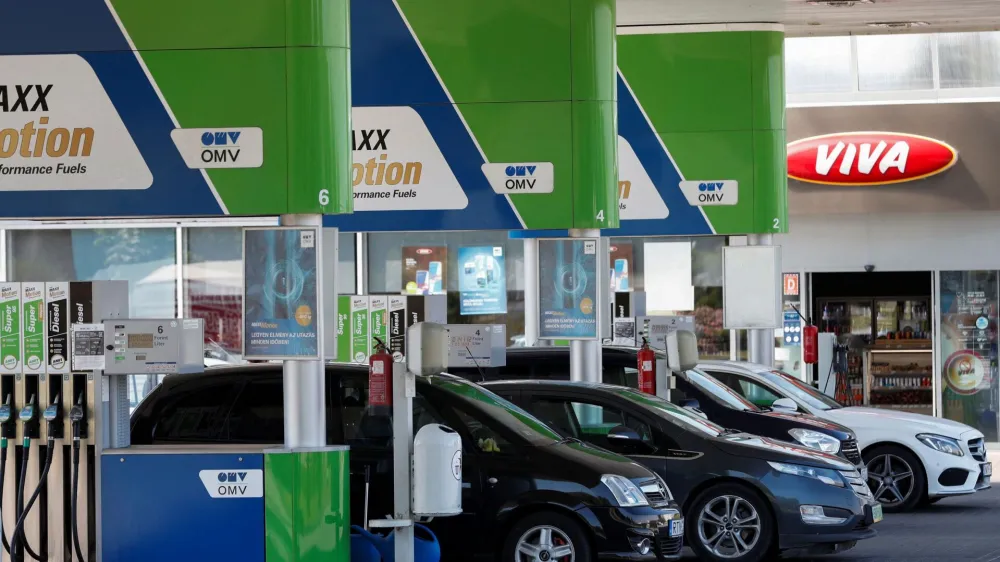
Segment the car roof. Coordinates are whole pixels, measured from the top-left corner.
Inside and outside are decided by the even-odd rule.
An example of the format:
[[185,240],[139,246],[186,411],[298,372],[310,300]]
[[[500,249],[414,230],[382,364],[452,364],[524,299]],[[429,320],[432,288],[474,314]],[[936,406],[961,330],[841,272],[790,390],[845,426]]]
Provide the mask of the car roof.
[[542,380],[525,380],[515,379],[513,380],[502,380],[479,383],[482,386],[491,388],[502,387],[520,386],[524,385],[536,387],[541,387],[543,386],[568,389],[581,388],[604,391],[619,390],[625,387],[603,383],[599,383],[584,381]]

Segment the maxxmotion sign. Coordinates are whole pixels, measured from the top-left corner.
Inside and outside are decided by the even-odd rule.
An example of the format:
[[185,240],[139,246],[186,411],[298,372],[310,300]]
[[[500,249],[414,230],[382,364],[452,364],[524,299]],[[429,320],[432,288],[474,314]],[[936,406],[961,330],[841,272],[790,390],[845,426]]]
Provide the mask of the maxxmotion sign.
[[259,128],[245,128],[205,129],[176,129],[171,132],[171,137],[187,166],[192,169],[249,168],[257,168],[263,165],[263,131]]
[[530,163],[488,163],[482,165],[482,171],[496,193],[503,194],[552,193],[554,189],[554,165],[550,162],[534,162]]
[[152,185],[152,176],[96,75],[84,59],[75,55],[0,56],[0,191],[143,189]]

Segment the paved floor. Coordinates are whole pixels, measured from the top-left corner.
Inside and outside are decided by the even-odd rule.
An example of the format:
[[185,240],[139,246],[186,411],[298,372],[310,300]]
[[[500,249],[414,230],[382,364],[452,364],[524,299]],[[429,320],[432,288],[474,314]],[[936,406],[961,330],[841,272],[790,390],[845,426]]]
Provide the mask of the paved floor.
[[[936,562],[957,561],[1000,562],[1000,478],[994,474],[992,489],[970,496],[947,499],[919,511],[906,514],[887,514],[885,520],[878,525],[879,535],[875,538],[860,542],[854,549],[842,554],[811,558],[785,559],[800,562],[814,560],[828,562],[854,561],[877,562]],[[1000,458],[990,454],[995,466],[1000,466]],[[689,549],[685,560],[697,560]]]

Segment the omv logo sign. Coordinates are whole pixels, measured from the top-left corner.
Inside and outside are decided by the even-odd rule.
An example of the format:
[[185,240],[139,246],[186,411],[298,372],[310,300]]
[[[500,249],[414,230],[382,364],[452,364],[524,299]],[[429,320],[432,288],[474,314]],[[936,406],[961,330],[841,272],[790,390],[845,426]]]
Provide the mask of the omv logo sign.
[[203,470],[199,472],[199,478],[212,499],[240,498],[262,498],[264,489],[263,480],[263,471],[259,469],[240,469],[236,470]]
[[194,169],[231,168],[257,168],[263,165],[263,131],[259,128],[234,128],[230,129],[176,129],[171,132],[171,137],[188,167]]
[[699,206],[736,205],[738,201],[738,182],[734,180],[719,180],[715,181],[680,181],[680,188],[690,205]]
[[554,168],[552,163],[542,162],[535,162],[531,163],[497,163],[483,164],[482,170],[496,193],[505,195],[512,194],[552,193],[554,189]]

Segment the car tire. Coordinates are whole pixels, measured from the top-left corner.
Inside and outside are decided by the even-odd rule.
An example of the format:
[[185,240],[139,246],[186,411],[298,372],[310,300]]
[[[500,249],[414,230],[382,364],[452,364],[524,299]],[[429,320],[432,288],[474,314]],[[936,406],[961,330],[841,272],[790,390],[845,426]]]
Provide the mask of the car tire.
[[884,445],[870,449],[862,455],[868,471],[868,484],[876,498],[883,506],[884,511],[890,513],[907,512],[926,502],[927,490],[926,474],[920,460],[906,448],[894,445]]
[[[551,511],[541,511],[526,516],[515,523],[508,532],[503,545],[501,562],[525,561],[534,559],[524,552],[529,548],[548,548],[551,562],[592,562],[591,541],[581,525],[566,515]],[[560,552],[568,552],[568,555],[560,555]],[[544,544],[547,540],[549,544]]]
[[[759,493],[744,485],[733,483],[726,483],[714,486],[700,493],[690,505],[686,517],[687,543],[695,552],[700,560],[736,562],[757,562],[774,557],[775,525],[769,504]],[[733,519],[744,522],[745,527],[741,530],[733,528]]]

